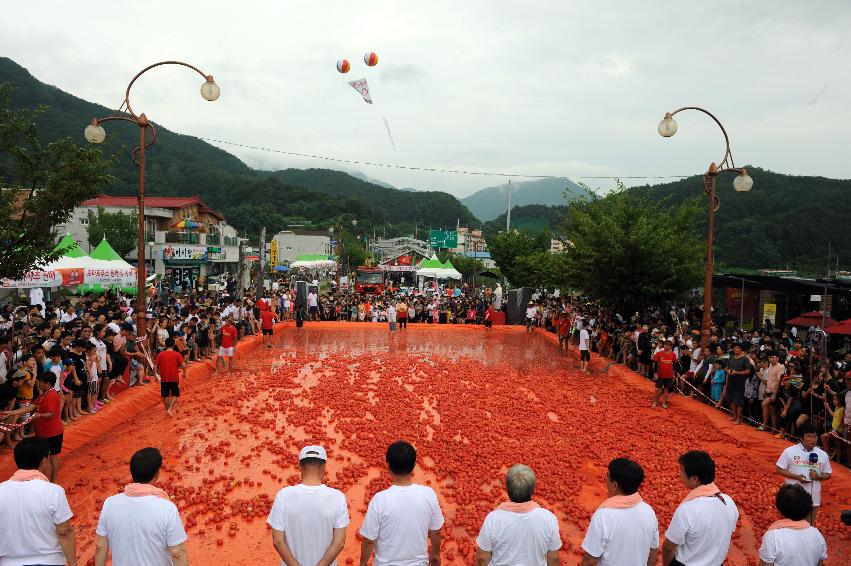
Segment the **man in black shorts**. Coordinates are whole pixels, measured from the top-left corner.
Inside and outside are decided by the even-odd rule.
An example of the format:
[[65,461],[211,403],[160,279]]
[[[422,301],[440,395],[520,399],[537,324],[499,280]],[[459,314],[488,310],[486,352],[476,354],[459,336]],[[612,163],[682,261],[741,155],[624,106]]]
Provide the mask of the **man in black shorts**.
[[161,396],[163,399],[164,408],[169,416],[173,416],[174,407],[180,395],[179,384],[179,374],[181,369],[184,380],[186,379],[186,366],[183,356],[173,348],[175,344],[173,337],[166,340],[167,349],[158,354],[155,361],[155,365],[158,370],[161,384]]
[[746,380],[753,370],[753,366],[750,359],[744,351],[741,343],[735,343],[732,347],[732,355],[727,362],[728,378],[723,390],[721,398],[715,405],[719,408],[725,401],[729,402],[732,414],[730,420],[740,424],[742,423],[744,404],[745,406],[745,398],[744,393]]

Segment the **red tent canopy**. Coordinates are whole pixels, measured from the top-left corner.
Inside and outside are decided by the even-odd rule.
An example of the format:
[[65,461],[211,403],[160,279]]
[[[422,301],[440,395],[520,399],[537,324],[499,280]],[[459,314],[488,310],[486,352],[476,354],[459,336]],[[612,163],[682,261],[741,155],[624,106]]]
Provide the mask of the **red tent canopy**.
[[851,335],[851,319],[847,320],[832,326],[825,331],[830,334],[845,335]]
[[[809,327],[810,326],[821,326],[823,321],[822,313],[818,311],[804,313],[797,317],[786,321],[786,324],[797,326]],[[824,317],[824,327],[827,328],[837,324],[839,322],[829,317]]]

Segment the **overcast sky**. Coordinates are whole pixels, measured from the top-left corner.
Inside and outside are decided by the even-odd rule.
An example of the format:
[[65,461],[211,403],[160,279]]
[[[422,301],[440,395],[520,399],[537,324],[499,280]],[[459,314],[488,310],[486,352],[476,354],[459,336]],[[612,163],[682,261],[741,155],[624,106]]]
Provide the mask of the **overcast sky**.
[[[701,173],[723,154],[722,136],[710,119],[696,113],[678,116],[680,131],[672,140],[659,137],[655,130],[665,111],[688,105],[704,106],[720,118],[728,130],[737,164],[750,163],[780,172],[851,178],[851,106],[848,102],[851,68],[851,1],[802,2],[789,0],[600,2],[564,0],[509,2],[480,1],[358,2],[147,1],[143,3],[31,0],[5,3],[0,28],[0,53],[16,60],[39,79],[85,99],[113,107],[120,105],[127,82],[141,67],[167,58],[187,61],[214,75],[223,92],[217,103],[204,102],[198,93],[201,79],[181,67],[154,69],[134,86],[133,106],[164,126],[182,133],[302,153],[415,166],[578,177],[593,175],[672,175]],[[460,196],[504,182],[503,178],[414,172],[367,166],[332,166],[355,170],[397,186],[444,190]],[[255,168],[329,167],[327,162],[222,146]],[[376,104],[367,106],[346,80],[367,78]],[[334,69],[338,58],[351,60],[352,70],[343,76]],[[365,51],[377,52],[380,64],[371,68],[362,62]],[[392,147],[382,118],[387,118],[398,149]]]

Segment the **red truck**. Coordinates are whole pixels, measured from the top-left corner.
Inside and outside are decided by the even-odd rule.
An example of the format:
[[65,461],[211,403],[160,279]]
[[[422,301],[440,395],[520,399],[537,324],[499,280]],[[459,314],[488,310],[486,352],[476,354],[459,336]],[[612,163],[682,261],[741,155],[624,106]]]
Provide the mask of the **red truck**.
[[379,295],[384,294],[386,286],[385,273],[380,267],[360,266],[356,268],[356,275],[354,285],[354,289],[356,293]]

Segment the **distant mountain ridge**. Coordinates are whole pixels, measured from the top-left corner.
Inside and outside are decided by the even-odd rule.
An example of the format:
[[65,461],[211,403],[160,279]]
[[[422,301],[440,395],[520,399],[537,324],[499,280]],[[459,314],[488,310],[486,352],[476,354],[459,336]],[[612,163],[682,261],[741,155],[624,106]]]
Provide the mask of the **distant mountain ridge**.
[[[565,192],[574,197],[585,198],[589,196],[586,190],[567,178],[547,178],[538,180],[511,183],[511,207],[535,204],[553,206],[565,205],[567,202],[564,196]],[[460,200],[482,222],[493,220],[506,212],[508,205],[508,183],[501,185],[482,189],[471,195]]]

